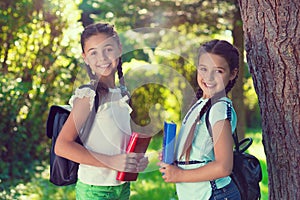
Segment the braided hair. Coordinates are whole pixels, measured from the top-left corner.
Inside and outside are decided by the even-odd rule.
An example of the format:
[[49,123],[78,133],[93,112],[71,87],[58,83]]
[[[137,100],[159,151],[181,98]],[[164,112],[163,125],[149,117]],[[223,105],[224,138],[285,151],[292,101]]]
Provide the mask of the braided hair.
[[[81,46],[83,53],[86,40],[90,38],[90,37],[101,33],[105,34],[110,37],[114,38],[119,45],[121,45],[119,36],[118,35],[114,28],[114,26],[107,23],[98,23],[94,24],[91,24],[85,27],[84,31],[81,35]],[[108,93],[108,88],[103,83],[99,82],[96,74],[94,74],[90,66],[86,64],[86,69],[88,73],[89,77],[91,81],[91,84],[95,91],[99,92],[100,94],[104,94]],[[120,56],[117,68],[117,69],[120,86],[122,96],[128,95],[129,97],[129,93],[125,85],[125,82],[122,69],[122,61]]]
[[[239,53],[238,49],[228,42],[223,40],[212,40],[208,42],[203,44],[199,49],[198,57],[198,61],[201,56],[206,53],[210,53],[218,55],[224,58],[228,64],[231,72],[235,69],[239,69]],[[190,130],[187,138],[185,142],[181,156],[181,159],[185,154],[185,158],[188,163],[189,160],[192,147],[192,141],[193,143],[195,129],[197,124],[200,120],[200,116],[202,116],[206,112],[213,102],[222,97],[228,94],[231,90],[236,82],[236,81],[238,77],[237,74],[234,79],[229,81],[225,88],[225,93],[224,95],[224,91],[219,92],[209,99],[206,103],[202,108],[199,114],[196,118]],[[201,88],[199,88],[196,94],[196,96],[197,100],[201,98],[203,96],[203,92]]]

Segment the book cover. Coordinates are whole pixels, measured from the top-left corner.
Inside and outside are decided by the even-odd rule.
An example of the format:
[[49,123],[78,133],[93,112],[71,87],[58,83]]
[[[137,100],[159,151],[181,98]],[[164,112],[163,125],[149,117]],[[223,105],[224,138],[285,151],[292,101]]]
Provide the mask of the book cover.
[[168,164],[172,164],[174,161],[174,152],[176,136],[176,124],[172,122],[168,123],[169,122],[164,122],[164,127],[163,144],[162,161]]
[[[142,133],[133,132],[131,136],[126,149],[126,153],[134,152],[137,153],[145,153],[147,149],[151,139],[151,137],[141,134]],[[136,181],[138,176],[138,173],[122,172],[118,172],[116,179],[122,181]]]

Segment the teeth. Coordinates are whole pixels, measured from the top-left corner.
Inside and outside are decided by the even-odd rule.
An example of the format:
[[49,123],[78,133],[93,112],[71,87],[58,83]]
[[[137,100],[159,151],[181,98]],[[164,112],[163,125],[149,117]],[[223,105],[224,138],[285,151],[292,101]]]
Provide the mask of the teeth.
[[110,64],[107,64],[103,65],[98,66],[102,68],[107,68]]
[[209,84],[205,83],[206,86],[209,87],[214,87],[214,85],[213,84]]

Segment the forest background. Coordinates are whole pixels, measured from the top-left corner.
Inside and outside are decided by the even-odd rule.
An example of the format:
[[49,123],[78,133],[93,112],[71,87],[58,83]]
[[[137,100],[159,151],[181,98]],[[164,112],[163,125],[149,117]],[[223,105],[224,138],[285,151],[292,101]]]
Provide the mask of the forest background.
[[[134,104],[133,119],[136,125],[134,130],[142,132],[151,132],[156,135],[150,146],[153,152],[160,151],[163,120],[172,120],[179,125],[197,88],[195,76],[197,49],[201,43],[213,39],[224,39],[235,44],[244,53],[242,22],[237,1],[223,1],[219,0],[205,1],[184,0],[180,1],[132,0],[127,1],[93,0],[5,0],[0,2],[0,53],[0,78],[1,82],[0,93],[0,151],[1,155],[0,170],[0,199],[46,199],[49,195],[56,199],[70,199],[74,194],[72,186],[60,188],[52,186],[48,181],[50,140],[45,134],[47,114],[52,104],[67,104],[74,89],[86,80],[83,61],[81,57],[80,36],[84,26],[94,22],[104,21],[114,24],[122,39],[124,71],[127,86],[131,92]],[[244,54],[241,53],[241,67],[237,86],[230,95],[234,102],[239,118],[238,130],[241,138],[245,135],[255,138],[256,155],[261,159],[264,173],[263,188],[264,197],[267,197],[267,177],[265,157],[261,140],[261,119],[257,98]],[[132,184],[133,196],[147,192],[151,196],[151,191],[161,189],[166,195],[163,199],[176,198],[173,185],[164,184],[158,173],[154,155],[148,173],[142,173],[138,182]]]

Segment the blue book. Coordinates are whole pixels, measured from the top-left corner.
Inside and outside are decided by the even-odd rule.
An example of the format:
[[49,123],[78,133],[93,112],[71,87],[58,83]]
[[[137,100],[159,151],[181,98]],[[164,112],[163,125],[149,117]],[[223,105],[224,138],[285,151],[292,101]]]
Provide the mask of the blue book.
[[176,124],[172,122],[171,123],[165,122],[164,123],[164,127],[163,144],[163,151],[162,156],[163,160],[162,161],[168,164],[172,164],[174,161],[174,152],[176,136]]

